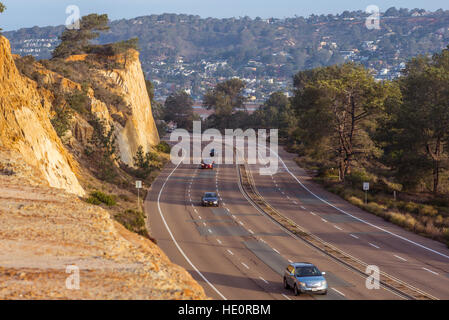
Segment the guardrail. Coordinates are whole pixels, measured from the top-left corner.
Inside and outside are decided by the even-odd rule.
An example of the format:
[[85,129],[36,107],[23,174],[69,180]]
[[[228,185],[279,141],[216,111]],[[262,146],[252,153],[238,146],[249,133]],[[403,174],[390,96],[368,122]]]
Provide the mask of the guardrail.
[[[370,276],[366,271],[368,264],[350,255],[307,231],[290,219],[284,216],[269,204],[260,194],[257,189],[251,172],[246,163],[242,164],[237,164],[237,170],[239,178],[239,182],[241,189],[252,203],[262,212],[271,219],[286,230],[291,234],[317,249],[333,259],[364,276]],[[384,287],[407,299],[418,300],[439,300],[427,293],[404,282],[382,271],[380,273],[380,284]]]

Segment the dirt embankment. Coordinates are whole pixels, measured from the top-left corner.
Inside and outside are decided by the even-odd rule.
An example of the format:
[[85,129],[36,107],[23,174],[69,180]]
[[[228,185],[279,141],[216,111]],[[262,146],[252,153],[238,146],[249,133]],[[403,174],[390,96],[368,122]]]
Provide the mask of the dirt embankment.
[[[153,242],[128,231],[110,218],[109,213],[97,206],[90,205],[80,200],[75,196],[50,187],[45,183],[41,183],[39,171],[25,163],[18,153],[7,151],[0,149],[0,299],[7,299],[206,299],[204,291],[184,269],[171,263],[162,251]],[[67,266],[76,266],[79,270],[79,289],[67,289],[66,282],[77,288],[73,281],[76,271]]]

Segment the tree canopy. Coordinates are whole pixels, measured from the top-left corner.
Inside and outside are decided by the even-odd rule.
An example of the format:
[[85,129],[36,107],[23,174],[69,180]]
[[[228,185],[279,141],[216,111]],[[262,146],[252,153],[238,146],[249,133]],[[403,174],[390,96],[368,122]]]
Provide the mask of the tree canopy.
[[166,100],[164,106],[164,120],[168,121],[172,121],[177,123],[178,128],[183,128],[188,130],[192,129],[194,117],[192,106],[193,106],[193,101],[189,94],[182,90],[175,93],[169,96]]
[[438,193],[441,178],[440,174],[442,170],[448,168],[449,126],[449,49],[445,49],[440,54],[436,54],[431,58],[421,56],[413,59],[408,63],[404,73],[405,76],[399,82],[402,95],[401,100],[397,101],[394,105],[387,109],[387,118],[382,129],[386,133],[383,140],[388,151],[387,159],[397,171],[397,176],[404,183],[410,186],[415,186],[432,175],[432,192]]
[[363,66],[351,63],[346,64],[314,69],[298,73],[295,77],[294,81],[296,92],[293,103],[299,122],[299,137],[307,149],[317,157],[334,162],[339,169],[339,176],[342,181],[351,171],[354,160],[360,160],[380,153],[369,135],[375,126],[374,120],[382,109],[384,98],[384,89],[381,83],[376,83],[374,79]]
[[243,90],[245,87],[245,82],[237,78],[233,78],[224,82],[218,83],[213,89],[209,89],[204,96],[203,101],[203,105],[210,110],[214,110],[215,125],[220,128],[231,128],[232,116],[237,109],[243,109],[245,100],[243,94]]
[[[4,4],[0,2],[0,13],[3,13],[6,9],[5,5]],[[1,31],[2,31],[1,27],[0,30]]]
[[56,47],[53,53],[53,58],[63,58],[75,54],[85,53],[89,49],[90,41],[99,37],[101,31],[106,31],[110,29],[108,25],[109,21],[107,14],[97,15],[99,14],[90,14],[81,18],[80,23],[80,29],[65,29],[60,38],[61,42],[58,47]]

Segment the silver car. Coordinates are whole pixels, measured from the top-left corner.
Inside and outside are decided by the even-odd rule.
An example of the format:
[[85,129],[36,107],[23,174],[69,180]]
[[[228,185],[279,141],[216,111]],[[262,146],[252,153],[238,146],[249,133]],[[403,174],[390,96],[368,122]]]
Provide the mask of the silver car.
[[293,288],[295,295],[298,295],[302,293],[317,293],[325,295],[328,288],[326,279],[324,278],[325,272],[319,271],[317,267],[310,263],[299,262],[301,263],[293,263],[288,265],[284,273],[284,286],[286,289]]

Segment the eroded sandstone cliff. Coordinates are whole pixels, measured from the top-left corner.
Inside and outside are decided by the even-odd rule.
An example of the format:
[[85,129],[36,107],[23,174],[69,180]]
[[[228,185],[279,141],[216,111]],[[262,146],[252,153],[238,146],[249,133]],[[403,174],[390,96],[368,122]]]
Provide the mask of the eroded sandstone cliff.
[[[132,165],[132,157],[140,144],[146,152],[160,141],[151,113],[151,108],[137,52],[126,55],[126,61],[120,61],[121,57],[111,57],[117,65],[123,62],[123,67],[103,69],[90,60],[88,71],[91,86],[101,82],[102,95],[115,94],[125,101],[117,104],[106,102],[99,98],[95,89],[46,68],[38,62],[33,62],[26,77],[18,71],[11,55],[8,40],[0,36],[0,284],[0,299],[206,299],[204,291],[186,270],[172,263],[153,241],[129,231],[110,216],[117,214],[112,209],[91,204],[79,197],[92,190],[105,188],[116,191],[125,199],[116,211],[130,209],[135,203],[132,192],[126,189],[135,178],[117,167],[119,184],[99,180],[92,175],[95,158],[84,154],[94,135],[93,119],[103,120],[107,126],[115,128],[118,139],[117,161]],[[81,92],[87,100],[88,109],[77,110],[70,117],[70,127],[59,138],[51,121],[57,112],[69,107],[66,98]],[[68,270],[79,269],[80,280],[79,288],[67,288]],[[86,56],[71,57],[80,61],[93,57]]]
[[129,114],[125,120],[124,125],[117,124],[118,142],[121,160],[125,163],[131,166],[133,165],[133,157],[136,153],[138,147],[142,145],[144,153],[149,151],[151,147],[159,143],[159,138],[151,110],[151,105],[149,97],[147,93],[143,71],[142,71],[138,52],[131,49],[124,62],[124,68],[105,71],[101,70],[98,71],[112,81],[120,88],[119,95],[122,96],[130,108]]
[[21,75],[16,68],[11,54],[9,41],[0,35],[0,146],[18,151],[29,164],[36,167],[49,186],[62,189],[78,195],[84,195],[84,191],[76,178],[77,164],[65,149],[50,122],[51,93],[44,89],[38,89],[36,83]]

